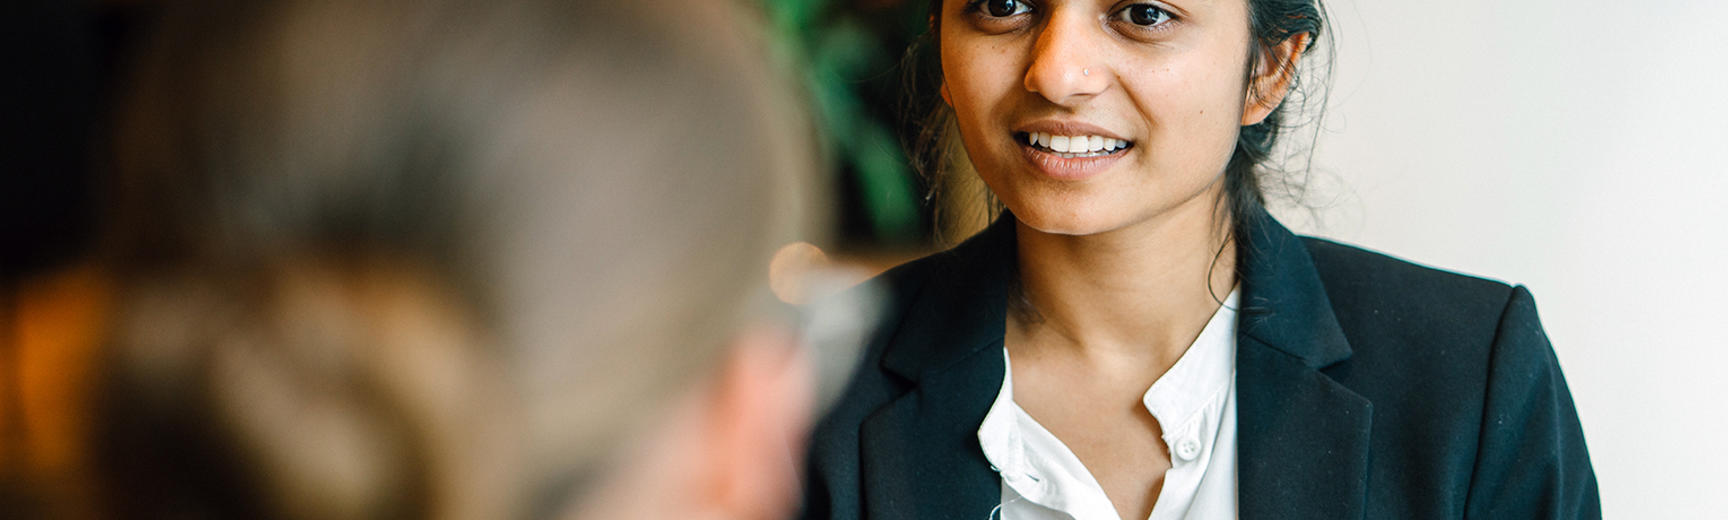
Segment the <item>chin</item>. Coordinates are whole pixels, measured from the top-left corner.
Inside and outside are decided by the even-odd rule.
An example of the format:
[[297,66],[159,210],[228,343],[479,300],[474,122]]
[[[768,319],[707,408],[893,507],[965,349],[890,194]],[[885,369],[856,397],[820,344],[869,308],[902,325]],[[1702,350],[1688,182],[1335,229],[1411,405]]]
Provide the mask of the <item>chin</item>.
[[1045,234],[1080,236],[1090,235],[1110,231],[1121,227],[1123,223],[1104,212],[1080,210],[1065,206],[1052,207],[1024,206],[1017,207],[1010,204],[1009,209],[1020,224]]

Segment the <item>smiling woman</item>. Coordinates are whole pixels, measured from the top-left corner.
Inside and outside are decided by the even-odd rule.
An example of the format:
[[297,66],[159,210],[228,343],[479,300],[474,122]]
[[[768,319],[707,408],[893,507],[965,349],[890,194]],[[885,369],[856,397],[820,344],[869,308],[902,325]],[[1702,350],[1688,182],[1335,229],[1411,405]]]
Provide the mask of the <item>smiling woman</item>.
[[[998,0],[948,4],[940,31],[944,99],[953,107],[964,142],[983,181],[1029,226],[1053,233],[1086,234],[1119,229],[1171,209],[1202,210],[1223,191],[1221,177],[1241,127],[1260,123],[1280,102],[1299,48],[1309,40],[1306,32],[1268,48],[1273,67],[1261,67],[1244,80],[1253,47],[1245,2],[1196,2],[1176,18],[1177,8],[1143,3],[1119,7],[1089,2],[1053,2],[1036,10],[1024,2]],[[1124,146],[1102,154],[1107,143],[1120,143]],[[1048,142],[1035,142],[1026,136],[1048,135]],[[1254,91],[1275,93],[1268,96],[1249,96]]]
[[1324,21],[1317,0],[1169,0],[1145,3],[1102,0],[949,0],[932,5],[931,28],[941,65],[937,89],[973,170],[1004,209],[987,230],[950,251],[904,265],[882,276],[895,300],[847,394],[815,433],[806,508],[809,518],[1290,518],[1599,517],[1595,482],[1569,393],[1526,289],[1420,266],[1351,246],[1294,235],[1265,212],[1260,179],[1269,153],[1283,129],[1281,108]]

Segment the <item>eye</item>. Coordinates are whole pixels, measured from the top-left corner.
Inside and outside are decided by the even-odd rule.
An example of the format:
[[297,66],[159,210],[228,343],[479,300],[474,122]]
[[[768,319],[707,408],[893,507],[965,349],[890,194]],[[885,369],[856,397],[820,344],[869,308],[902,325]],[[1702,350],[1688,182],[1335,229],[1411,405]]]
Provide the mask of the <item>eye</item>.
[[1130,23],[1141,26],[1150,27],[1157,26],[1168,22],[1172,17],[1168,11],[1151,4],[1135,4],[1127,7],[1119,14],[1121,18]]
[[1003,18],[1015,15],[1027,13],[1031,11],[1030,3],[1019,0],[975,0],[972,7],[979,12],[991,17]]

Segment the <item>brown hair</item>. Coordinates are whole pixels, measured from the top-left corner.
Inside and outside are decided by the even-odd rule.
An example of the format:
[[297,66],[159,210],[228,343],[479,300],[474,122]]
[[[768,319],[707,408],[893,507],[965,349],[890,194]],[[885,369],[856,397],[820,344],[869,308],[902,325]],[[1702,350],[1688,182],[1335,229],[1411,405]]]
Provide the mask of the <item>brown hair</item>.
[[181,2],[165,18],[142,61],[120,128],[105,257],[125,287],[114,334],[106,452],[121,507],[138,516],[397,517],[498,518],[532,513],[604,469],[604,457],[666,401],[714,367],[723,339],[754,314],[772,247],[822,228],[803,204],[812,190],[810,146],[751,33],[730,5],[689,1],[673,10],[703,19],[698,31],[656,19],[670,5],[546,0],[456,0],[360,2],[311,0],[258,2]]

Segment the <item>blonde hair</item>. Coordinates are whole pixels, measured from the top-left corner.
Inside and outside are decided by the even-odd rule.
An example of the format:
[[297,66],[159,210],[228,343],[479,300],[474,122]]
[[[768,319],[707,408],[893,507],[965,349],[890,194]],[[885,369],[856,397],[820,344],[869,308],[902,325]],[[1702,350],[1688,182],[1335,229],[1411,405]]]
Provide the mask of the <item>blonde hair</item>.
[[[604,457],[670,399],[712,369],[728,336],[757,313],[772,247],[826,228],[807,205],[815,191],[810,142],[744,11],[725,2],[413,1],[189,2],[164,18],[120,123],[107,259],[127,287],[114,333],[111,451],[158,444],[218,451],[219,467],[257,486],[172,507],[242,508],[290,518],[518,516],[566,485],[604,472]],[[213,493],[197,484],[128,482],[125,493]],[[198,425],[192,433],[144,433],[159,421]],[[176,464],[123,456],[120,465]]]

